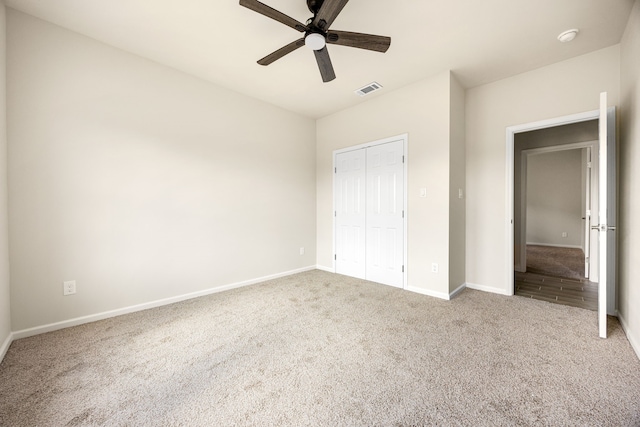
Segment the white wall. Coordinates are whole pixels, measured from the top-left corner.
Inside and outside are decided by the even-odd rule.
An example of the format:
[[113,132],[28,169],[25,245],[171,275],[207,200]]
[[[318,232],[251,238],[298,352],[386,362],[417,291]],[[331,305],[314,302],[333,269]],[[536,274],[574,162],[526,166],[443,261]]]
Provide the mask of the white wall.
[[[10,9],[8,13],[8,78],[9,206],[11,258],[11,299],[14,331],[172,297],[295,270],[315,265],[315,123],[311,120],[221,88]],[[61,290],[64,280],[77,280],[77,295],[64,297]],[[305,255],[299,255],[299,247],[305,247]]]
[[621,45],[621,109],[619,188],[619,275],[619,317],[636,352],[640,357],[640,287],[637,282],[640,277],[640,227],[637,222],[640,215],[640,154],[640,0],[636,0]]
[[467,282],[499,293],[509,293],[508,277],[504,274],[506,265],[511,265],[506,242],[507,227],[510,221],[507,217],[506,196],[506,127],[598,109],[600,91],[608,91],[610,105],[619,105],[620,75],[620,46],[614,46],[492,83],[467,90],[466,97],[466,118],[467,248]]
[[0,2],[0,362],[10,343],[11,325],[9,260],[8,251],[8,226],[7,219],[8,215],[7,198],[7,161],[6,116],[6,34],[6,15],[4,3]]
[[[361,104],[318,120],[317,127],[317,245],[318,265],[332,270],[333,262],[333,181],[332,154],[335,150],[405,133],[409,133],[408,150],[408,214],[408,284],[410,288],[443,297],[449,295],[449,264],[450,140],[450,102],[452,89],[457,83],[452,83],[452,76],[447,72],[389,93],[381,93]],[[440,264],[439,273],[431,273],[431,266],[434,262]],[[420,188],[427,188],[427,198],[420,198]]]
[[[582,203],[584,193],[582,175],[582,149],[573,149],[528,155],[527,168],[527,211],[526,240],[527,244],[536,244],[571,247],[581,247],[582,241],[584,207]],[[566,237],[562,237],[562,232],[567,233]]]

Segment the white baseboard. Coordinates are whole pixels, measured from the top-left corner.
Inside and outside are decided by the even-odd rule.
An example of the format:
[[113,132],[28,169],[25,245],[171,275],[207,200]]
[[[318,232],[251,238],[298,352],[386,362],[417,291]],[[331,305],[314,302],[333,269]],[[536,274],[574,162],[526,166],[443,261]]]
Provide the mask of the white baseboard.
[[555,244],[549,243],[543,243],[527,242],[526,245],[544,246],[553,247],[566,248],[579,249],[583,249],[582,246],[578,245]]
[[448,300],[450,299],[450,295],[448,293],[440,292],[433,291],[421,288],[413,287],[407,287],[406,290],[409,291],[441,299]]
[[335,272],[333,267],[328,267],[320,265],[316,265],[315,268],[319,270],[328,272],[332,273],[336,273]]
[[[448,294],[447,293],[432,291],[420,288],[414,287],[408,287],[404,290],[442,299],[449,300],[464,289],[466,285],[462,284],[452,292]],[[315,266],[316,269],[332,273],[335,273],[334,268],[318,265]]]
[[1,363],[5,356],[11,344],[15,338],[13,333],[9,333],[8,337],[7,337],[0,348],[0,363]]
[[640,337],[634,336],[630,329],[626,320],[618,311],[618,318],[620,322],[628,340],[635,352],[640,360]]
[[13,340],[27,337],[79,325],[135,312],[171,304],[220,292],[260,283],[266,281],[316,269],[315,265],[302,268],[249,280],[235,283],[177,296],[113,310],[71,319],[59,322],[44,325],[13,332],[12,337]]
[[507,290],[488,286],[471,283],[466,283],[466,287],[470,289],[478,290],[492,293],[504,295],[508,296],[512,296],[512,293]]
[[449,300],[454,298],[455,296],[466,288],[466,283],[464,283],[462,284],[452,292],[450,292],[449,296]]

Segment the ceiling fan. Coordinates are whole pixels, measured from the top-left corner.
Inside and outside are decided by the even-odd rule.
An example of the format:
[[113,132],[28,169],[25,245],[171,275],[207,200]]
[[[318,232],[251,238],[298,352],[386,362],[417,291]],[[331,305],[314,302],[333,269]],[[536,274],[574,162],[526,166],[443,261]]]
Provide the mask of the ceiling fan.
[[328,29],[349,0],[306,0],[309,10],[313,13],[313,17],[304,24],[256,0],[240,0],[240,5],[280,22],[304,34],[305,36],[279,49],[259,60],[258,64],[265,66],[270,64],[304,45],[310,47],[314,52],[322,78],[323,82],[332,81],[336,76],[329,55],[326,44],[334,44],[381,52],[386,52],[390,46],[391,38],[382,36]]

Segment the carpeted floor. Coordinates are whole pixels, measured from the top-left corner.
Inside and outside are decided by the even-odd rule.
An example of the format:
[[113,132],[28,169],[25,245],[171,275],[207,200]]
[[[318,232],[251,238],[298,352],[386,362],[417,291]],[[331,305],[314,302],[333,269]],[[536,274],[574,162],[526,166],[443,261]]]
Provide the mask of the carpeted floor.
[[526,245],[526,262],[527,272],[538,274],[579,280],[585,278],[585,267],[584,252],[579,248],[573,248],[557,247],[537,245]]
[[0,366],[0,426],[77,426],[81,425],[138,426],[288,425],[339,426],[404,425],[475,426],[640,426],[640,363],[615,318],[610,321],[608,340],[598,339],[596,312],[533,300],[465,290],[449,302],[377,284],[318,271],[313,271],[261,284],[15,341]]

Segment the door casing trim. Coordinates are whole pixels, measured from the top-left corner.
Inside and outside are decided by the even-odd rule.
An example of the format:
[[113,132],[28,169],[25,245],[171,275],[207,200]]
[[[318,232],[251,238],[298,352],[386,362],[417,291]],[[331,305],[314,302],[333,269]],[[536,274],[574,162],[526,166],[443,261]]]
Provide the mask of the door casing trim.
[[581,113],[534,122],[506,127],[506,191],[505,195],[506,208],[505,255],[505,276],[508,295],[514,295],[514,276],[513,272],[514,262],[514,146],[515,134],[530,131],[599,119],[599,110],[594,110]]

